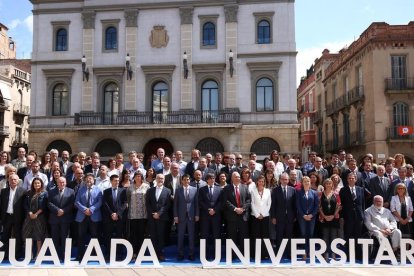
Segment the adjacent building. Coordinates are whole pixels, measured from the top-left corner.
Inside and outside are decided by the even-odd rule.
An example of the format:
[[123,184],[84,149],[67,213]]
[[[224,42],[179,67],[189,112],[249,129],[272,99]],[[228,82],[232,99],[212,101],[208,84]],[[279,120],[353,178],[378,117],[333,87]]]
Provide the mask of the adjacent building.
[[353,153],[357,159],[367,152],[374,154],[378,162],[388,156],[392,156],[398,153],[403,153],[410,162],[414,160],[412,148],[414,141],[414,136],[412,132],[414,101],[412,96],[414,93],[414,22],[410,22],[406,25],[391,25],[381,22],[371,24],[350,46],[335,54],[325,51],[315,65],[316,82],[315,86],[318,104],[314,120],[317,130],[317,147],[321,153],[335,153],[342,148]]
[[188,154],[194,147],[204,152],[255,152],[259,155],[267,155],[274,149],[291,153],[298,150],[298,129],[295,80],[296,70],[296,50],[293,0],[226,1],[196,1],[102,0],[31,0],[33,7],[34,32],[32,62],[32,86],[35,94],[31,102],[30,146],[40,152],[51,148],[66,149],[72,152],[97,150],[104,156],[110,156],[117,152],[140,151],[150,155],[158,147],[164,147],[168,153],[179,149]]

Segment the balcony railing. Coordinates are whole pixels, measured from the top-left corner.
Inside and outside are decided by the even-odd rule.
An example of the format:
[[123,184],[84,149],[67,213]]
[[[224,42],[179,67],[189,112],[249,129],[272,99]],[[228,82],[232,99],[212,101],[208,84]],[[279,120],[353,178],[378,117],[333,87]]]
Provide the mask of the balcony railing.
[[29,115],[30,111],[30,110],[29,106],[19,104],[15,104],[14,103],[13,108],[14,113],[21,115],[25,115],[23,116]]
[[404,135],[400,135],[399,128],[400,127],[389,127],[387,130],[387,139],[390,140],[390,139],[397,140],[413,140],[414,138],[414,134]]
[[337,112],[350,105],[363,99],[364,95],[364,87],[362,86],[357,86],[352,89],[346,92],[346,93],[335,99],[330,103],[326,105],[326,112],[327,116],[329,116]]
[[237,109],[224,109],[226,110],[208,111],[192,111],[194,110],[159,112],[139,112],[133,111],[114,113],[90,112],[85,112],[75,113],[75,125],[124,125],[169,124],[209,124],[232,123],[240,123],[240,111]]
[[407,92],[407,90],[412,90],[409,92],[414,92],[414,78],[386,78],[385,81],[385,91],[388,92],[392,91],[399,92]]
[[0,136],[9,136],[10,132],[9,130],[9,126],[0,126]]
[[347,92],[348,97],[347,101],[348,100],[347,104],[352,104],[363,99],[364,95],[364,86],[356,86]]

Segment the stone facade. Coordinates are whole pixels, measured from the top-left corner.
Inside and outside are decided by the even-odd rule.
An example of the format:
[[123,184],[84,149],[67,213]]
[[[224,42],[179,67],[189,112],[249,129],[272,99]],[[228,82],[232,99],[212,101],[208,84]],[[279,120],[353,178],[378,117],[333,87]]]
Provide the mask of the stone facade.
[[[151,149],[161,146],[174,150],[181,149],[186,154],[196,147],[200,147],[203,152],[220,150],[247,153],[253,148],[260,151],[262,142],[285,152],[296,153],[298,148],[298,129],[296,99],[290,95],[295,95],[296,54],[294,28],[294,1],[244,1],[238,4],[230,4],[226,1],[140,1],[120,0],[115,3],[109,0],[91,1],[70,1],[31,0],[34,5],[33,90],[36,96],[32,98],[30,143],[36,151],[43,152],[52,146],[70,149],[72,153],[80,151],[90,152],[100,148],[104,140],[126,154],[130,150],[151,153]],[[69,79],[62,75],[62,84],[66,87],[69,100],[66,109],[49,99],[56,87],[50,87],[51,71],[70,72]],[[58,35],[51,22],[67,21],[67,51],[60,51],[57,44],[50,47],[50,38]],[[272,38],[267,42],[258,41],[258,29],[257,14],[270,12],[279,15],[267,18],[268,28],[263,31]],[[151,46],[151,41],[162,42],[166,35],[169,39],[159,48]],[[261,87],[258,80],[269,79],[270,85]],[[130,67],[126,68],[127,53]],[[110,149],[103,154],[112,155]],[[83,67],[80,59],[84,56]]]

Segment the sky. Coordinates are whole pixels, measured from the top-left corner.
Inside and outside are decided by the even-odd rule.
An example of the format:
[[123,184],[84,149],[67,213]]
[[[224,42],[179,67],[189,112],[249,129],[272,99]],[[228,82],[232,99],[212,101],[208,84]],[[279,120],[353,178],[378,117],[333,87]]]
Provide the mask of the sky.
[[[306,69],[310,67],[316,58],[320,57],[323,50],[328,49],[333,53],[351,44],[373,22],[385,22],[392,25],[399,24],[407,25],[409,21],[414,21],[414,0],[295,0],[295,19],[297,58],[297,83],[299,83],[300,77],[306,75]],[[9,29],[9,34],[17,43],[17,58],[30,58],[31,54],[33,25],[32,20],[32,6],[29,0],[0,0],[0,22],[6,25]]]

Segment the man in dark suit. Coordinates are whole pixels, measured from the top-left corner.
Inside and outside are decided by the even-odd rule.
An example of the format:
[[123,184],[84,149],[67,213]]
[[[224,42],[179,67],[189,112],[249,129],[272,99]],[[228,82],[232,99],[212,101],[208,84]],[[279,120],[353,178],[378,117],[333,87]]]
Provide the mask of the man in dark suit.
[[85,166],[84,171],[85,174],[92,173],[94,177],[94,178],[98,177],[99,173],[100,163],[99,155],[98,157],[94,156],[96,157],[92,158],[92,164],[89,164]]
[[[206,245],[207,256],[211,256],[214,251],[215,245],[215,240],[220,238],[221,216],[223,204],[223,189],[216,185],[215,180],[215,174],[209,174],[206,176],[207,186],[199,188],[199,201],[201,234],[201,238],[206,240]],[[211,235],[212,241],[209,240]]]
[[25,197],[26,191],[20,186],[18,186],[19,178],[17,174],[14,174],[9,177],[9,187],[2,189],[0,198],[1,200],[1,220],[3,227],[2,239],[5,258],[8,259],[9,255],[9,240],[12,236],[12,232],[16,242],[16,246],[15,257],[18,258],[21,256],[22,238],[22,226],[24,218],[24,213],[23,202]]
[[372,166],[371,162],[364,162],[363,168],[363,172],[361,172],[361,177],[362,185],[363,187],[368,189],[370,181],[370,180],[376,176],[376,174],[372,172]]
[[341,177],[344,187],[348,186],[348,176],[352,171],[356,177],[356,185],[362,187],[362,180],[361,182],[362,176],[357,167],[356,161],[355,159],[351,159],[347,161],[347,164],[348,168],[344,170],[341,174]]
[[72,167],[73,163],[69,161],[69,152],[65,150],[61,152],[61,160],[59,162],[60,168],[64,175],[66,175],[69,169]]
[[251,178],[253,182],[256,182],[257,178],[261,175],[261,172],[257,170],[256,169],[256,161],[252,160],[249,160],[248,166],[251,176]]
[[85,238],[88,231],[91,237],[92,238],[99,238],[98,230],[99,224],[102,219],[101,209],[102,203],[102,193],[98,186],[94,186],[94,178],[93,174],[89,173],[84,177],[85,184],[80,188],[76,196],[75,205],[77,208],[77,212],[75,220],[78,222],[78,255],[77,259],[82,260],[85,250]]
[[184,173],[190,175],[192,181],[195,178],[193,178],[195,170],[197,170],[201,153],[198,149],[193,149],[191,152],[191,158],[192,158],[191,162],[188,162]]
[[404,183],[407,188],[407,191],[413,201],[414,198],[413,197],[414,193],[413,192],[414,186],[413,181],[410,180],[407,176],[407,170],[405,166],[403,166],[398,169],[398,177],[394,177],[394,180],[392,181],[390,189],[393,195],[395,193],[395,189],[396,185],[400,183]]
[[251,203],[251,199],[250,194],[246,185],[242,185],[240,175],[238,172],[233,172],[231,177],[232,183],[224,188],[225,202],[224,214],[226,219],[227,225],[227,232],[228,238],[232,239],[242,252],[244,254],[244,239],[249,239],[248,224],[249,214]]
[[203,157],[199,159],[199,165],[197,169],[198,170],[201,172],[201,179],[205,181],[205,178],[208,173],[214,173],[214,170],[210,169],[207,165],[207,159]]
[[190,186],[196,187],[197,189],[197,190],[202,187],[207,185],[207,183],[203,180],[202,179],[202,174],[200,170],[195,170],[194,173],[194,177],[193,175],[194,180],[192,182],[191,180]]
[[[276,226],[276,244],[277,248],[279,248],[283,239],[288,239],[290,240],[293,236],[293,225],[296,218],[296,195],[295,188],[288,185],[289,181],[289,175],[285,172],[280,175],[280,185],[272,190],[271,197],[271,207],[270,212],[272,220],[272,224]],[[290,245],[288,245],[285,252],[285,256],[290,257]]]
[[[26,175],[31,173],[32,162],[36,159],[35,158],[33,155],[28,155],[26,158],[26,166],[18,169],[17,172],[18,177],[23,181],[26,176]],[[47,184],[48,183],[44,183],[46,187]]]
[[[390,179],[385,176],[385,167],[382,165],[378,165],[377,168],[377,175],[374,177],[370,179],[368,188],[370,191],[372,197],[370,198],[373,199],[376,195],[380,195],[383,199],[383,207],[389,209],[390,207],[390,203],[393,193],[391,193],[391,184],[389,180]],[[373,204],[372,199],[370,202],[366,204],[367,206]]]
[[323,169],[322,162],[322,158],[318,157],[316,157],[314,163],[314,168],[312,169],[308,172],[308,175],[313,172],[316,172],[319,176],[322,182],[329,177],[328,171],[324,168]]
[[224,165],[222,163],[223,156],[222,155],[220,152],[217,152],[215,155],[214,162],[212,162],[210,166],[208,167],[214,171],[216,177],[217,177]]
[[153,244],[158,257],[159,261],[165,261],[164,251],[165,231],[166,226],[169,218],[168,216],[168,212],[171,205],[171,191],[163,185],[165,178],[163,174],[158,174],[156,177],[156,186],[150,188],[146,195],[146,204],[148,219],[149,231],[151,238]]
[[179,187],[181,186],[181,178],[179,164],[177,163],[172,163],[171,165],[170,174],[165,175],[165,179],[164,186],[171,190],[172,199],[173,198],[175,194],[175,190]]
[[116,173],[110,177],[111,188],[106,189],[103,194],[102,213],[104,228],[104,237],[106,249],[106,257],[108,257],[110,253],[110,246],[112,237],[118,239],[122,238],[122,235],[125,227],[126,221],[127,200],[126,189],[119,187],[119,177]]
[[178,253],[177,260],[182,261],[184,258],[184,237],[186,230],[188,235],[189,255],[188,259],[191,261],[194,261],[195,237],[195,222],[199,220],[198,196],[198,192],[196,188],[189,185],[190,181],[190,175],[184,175],[181,182],[183,186],[177,188],[175,197],[174,198],[174,222],[177,224],[178,230],[177,249]]
[[[349,173],[347,178],[348,186],[344,187],[340,190],[340,196],[342,208],[342,213],[344,220],[344,238],[348,241],[347,246],[347,250],[349,250],[349,239],[357,239],[362,237],[362,232],[364,220],[365,202],[364,190],[361,186],[356,186],[357,179],[354,173]],[[357,246],[356,254],[357,258],[361,258],[361,251],[360,246]]]
[[[79,162],[74,162],[67,170],[67,171],[65,176],[67,180],[67,184],[69,187],[69,183],[70,183],[75,180],[75,173],[77,169],[81,169],[81,166]],[[82,171],[83,173],[83,170]]]
[[48,208],[50,212],[48,221],[50,225],[51,235],[53,242],[58,253],[60,259],[64,258],[66,239],[68,237],[69,231],[70,226],[73,221],[73,211],[75,200],[75,195],[74,191],[70,188],[66,187],[66,177],[60,177],[57,182],[57,189],[53,189],[48,192]]

